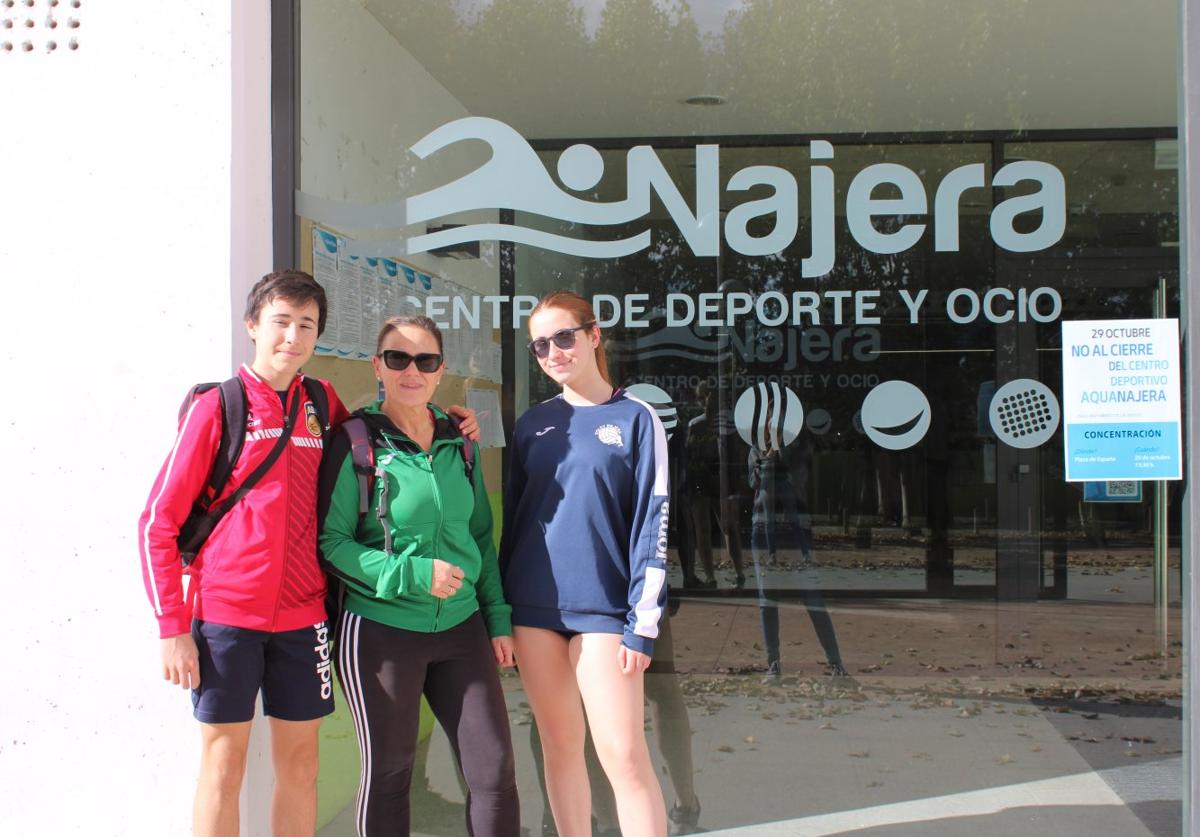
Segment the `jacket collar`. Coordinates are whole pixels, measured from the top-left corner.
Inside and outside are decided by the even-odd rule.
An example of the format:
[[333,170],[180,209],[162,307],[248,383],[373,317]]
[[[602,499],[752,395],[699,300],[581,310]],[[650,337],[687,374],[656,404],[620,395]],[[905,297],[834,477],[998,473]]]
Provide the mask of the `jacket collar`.
[[[247,398],[261,410],[265,407],[282,411],[283,407],[275,389],[255,372],[246,364],[242,364],[237,372],[247,392]],[[295,390],[301,386],[302,374],[297,374],[293,378],[287,389],[289,403]]]
[[[463,437],[456,424],[450,419],[448,415],[435,405],[431,403],[427,405],[434,418],[434,430],[433,441],[435,445],[439,442],[448,442],[452,444],[463,444]],[[354,412],[367,420],[368,424],[378,431],[409,439],[391,420],[381,409],[382,401],[377,401]]]

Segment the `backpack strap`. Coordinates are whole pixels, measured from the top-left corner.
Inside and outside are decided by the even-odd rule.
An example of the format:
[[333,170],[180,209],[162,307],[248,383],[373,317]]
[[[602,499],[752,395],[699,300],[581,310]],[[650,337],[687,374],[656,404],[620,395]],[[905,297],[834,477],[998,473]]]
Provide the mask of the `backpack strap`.
[[462,432],[458,419],[447,413],[446,415],[453,426],[462,438],[463,443],[460,449],[464,464],[464,471],[473,489],[475,485],[475,443]]
[[239,377],[235,376],[219,384],[220,413],[222,421],[221,438],[200,506],[206,510],[226,486],[242,450],[246,432],[247,416],[247,406],[245,388]]
[[[215,505],[207,505],[200,514],[195,507],[181,527],[177,539],[182,560],[185,566],[191,563],[209,536],[223,517],[271,468],[285,449],[292,435],[301,398],[297,397],[293,399],[280,436],[263,462],[249,474],[231,495]],[[243,429],[240,435],[244,440],[244,427],[245,417],[243,412],[242,420]]]
[[360,522],[369,510],[375,470],[375,458],[370,429],[366,420],[356,413],[340,424],[350,442],[352,464],[359,482],[359,510]]

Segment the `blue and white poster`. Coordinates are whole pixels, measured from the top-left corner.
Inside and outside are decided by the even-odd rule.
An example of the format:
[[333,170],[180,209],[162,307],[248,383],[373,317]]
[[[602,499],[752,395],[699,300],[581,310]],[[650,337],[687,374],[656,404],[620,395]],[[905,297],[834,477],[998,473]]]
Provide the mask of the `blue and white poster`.
[[1063,321],[1062,326],[1063,400],[1066,477],[1068,481],[1149,480],[1181,479],[1182,473],[1180,366],[1178,319],[1146,319],[1136,320]]

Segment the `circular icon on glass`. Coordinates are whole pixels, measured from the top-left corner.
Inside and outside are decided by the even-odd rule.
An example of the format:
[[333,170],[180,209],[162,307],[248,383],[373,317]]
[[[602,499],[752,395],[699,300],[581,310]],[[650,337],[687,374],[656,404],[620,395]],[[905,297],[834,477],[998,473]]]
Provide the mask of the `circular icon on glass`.
[[989,405],[990,426],[997,437],[1012,447],[1026,449],[1037,447],[1049,440],[1056,431],[1059,423],[1059,404],[1052,390],[1039,381],[1027,378],[1010,381],[996,391]]
[[789,388],[780,386],[776,381],[759,383],[743,392],[736,402],[734,408],[734,423],[741,438],[752,447],[759,450],[778,450],[794,441],[798,435],[804,423],[804,410],[796,393]]
[[590,189],[598,184],[604,172],[604,161],[600,152],[592,146],[584,144],[575,144],[563,151],[560,155],[557,165],[558,174],[564,185],[576,192]]
[[807,413],[805,424],[807,430],[815,435],[824,435],[832,428],[832,418],[828,411],[822,408],[816,408]]
[[927,432],[930,424],[930,406],[924,393],[916,386],[905,381],[893,380],[880,383],[868,393],[863,402],[861,412],[861,423],[867,436],[879,446],[891,450],[901,450],[909,448],[921,441]]
[[632,384],[625,391],[629,396],[645,402],[655,411],[663,425],[668,441],[671,437],[678,425],[678,412],[669,394],[661,388],[655,385],[644,383]]

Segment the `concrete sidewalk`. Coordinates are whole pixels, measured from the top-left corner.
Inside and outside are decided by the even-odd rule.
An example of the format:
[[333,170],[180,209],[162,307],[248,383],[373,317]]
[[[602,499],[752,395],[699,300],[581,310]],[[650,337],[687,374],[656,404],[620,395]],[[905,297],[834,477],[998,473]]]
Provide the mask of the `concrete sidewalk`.
[[[683,601],[656,653],[656,661],[672,660],[677,672],[647,675],[647,732],[668,805],[690,796],[689,781],[702,804],[698,829],[732,835],[1022,835],[1046,832],[1070,837],[1179,835],[1181,827],[1179,648],[1172,643],[1163,655],[1149,605],[1062,601],[1020,603],[950,600],[876,600],[826,603],[850,678],[834,680],[824,673],[824,656],[802,603],[780,603],[783,677],[767,681],[758,601],[752,597]],[[435,728],[412,792],[414,834],[464,835],[463,793],[444,734]],[[524,827],[529,835],[551,834],[529,734],[532,718],[517,675],[503,676],[513,733]],[[595,770],[593,805],[601,830],[617,825],[605,782]],[[321,835],[353,835],[352,817],[344,811]]]

